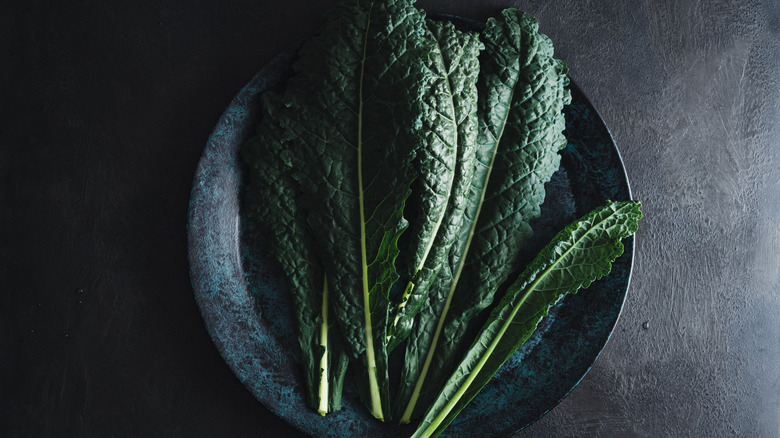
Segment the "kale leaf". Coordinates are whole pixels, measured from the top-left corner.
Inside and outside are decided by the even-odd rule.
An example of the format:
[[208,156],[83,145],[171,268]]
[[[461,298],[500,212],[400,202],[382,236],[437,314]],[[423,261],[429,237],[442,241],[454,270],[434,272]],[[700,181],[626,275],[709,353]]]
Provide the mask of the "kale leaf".
[[426,24],[436,44],[428,56],[427,68],[431,71],[432,81],[423,101],[423,128],[425,143],[418,156],[416,166],[417,174],[412,196],[418,208],[413,217],[410,229],[404,237],[411,242],[405,250],[414,255],[405,270],[407,282],[401,300],[393,310],[393,322],[389,330],[389,350],[393,349],[409,335],[413,325],[413,320],[424,304],[432,284],[447,261],[449,250],[459,237],[474,169],[477,122],[476,114],[477,94],[476,82],[479,71],[478,53],[484,48],[476,33],[458,31],[452,23],[429,20]]
[[250,172],[246,195],[249,217],[255,220],[270,231],[272,238],[271,254],[278,260],[290,283],[296,320],[298,341],[301,347],[305,382],[306,399],[310,406],[322,415],[341,409],[341,390],[349,361],[336,328],[330,326],[329,294],[324,272],[315,252],[315,246],[305,213],[296,200],[300,194],[298,186],[284,162],[287,146],[281,142],[281,129],[268,114],[277,106],[269,94],[261,109],[262,113],[257,132],[242,148],[242,158],[249,164]]
[[424,14],[415,8],[409,0],[387,1],[343,1],[336,5],[321,32],[303,45],[277,109],[268,115],[281,127],[291,174],[302,189],[301,202],[305,209],[319,258],[327,275],[335,315],[354,365],[361,397],[375,417],[383,421],[389,414],[387,335],[390,288],[398,277],[394,263],[399,251],[396,243],[407,225],[403,212],[413,178],[412,163],[422,141],[421,102],[428,80],[423,57],[431,48],[432,41],[426,37]]
[[482,37],[485,47],[480,59],[477,155],[477,164],[461,236],[452,256],[452,279],[436,297],[439,302],[430,304],[442,309],[432,318],[426,316],[425,326],[415,331],[407,349],[410,373],[402,379],[401,397],[407,399],[402,422],[419,415],[438,393],[462,349],[469,322],[492,302],[494,293],[510,274],[518,270],[519,253],[532,233],[529,222],[540,215],[540,206],[545,197],[544,185],[560,165],[559,151],[567,144],[562,132],[566,124],[561,110],[570,100],[565,63],[553,58],[553,46],[549,38],[538,32],[538,22],[531,16],[515,9],[505,9],[500,17],[489,19]]
[[594,281],[608,274],[615,259],[623,253],[623,246],[620,240],[635,233],[642,216],[639,203],[631,201],[610,202],[571,224],[555,236],[515,280],[492,312],[488,320],[420,422],[413,438],[437,437],[464,407],[469,403],[488,382],[496,372],[532,334],[540,320],[548,313],[549,308],[567,294],[589,286]]

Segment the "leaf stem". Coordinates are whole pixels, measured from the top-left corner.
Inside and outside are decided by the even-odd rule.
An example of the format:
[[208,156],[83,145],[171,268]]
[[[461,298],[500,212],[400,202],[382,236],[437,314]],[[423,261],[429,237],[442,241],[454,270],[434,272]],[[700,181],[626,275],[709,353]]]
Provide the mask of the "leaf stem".
[[370,304],[370,291],[368,281],[368,262],[366,242],[366,223],[363,179],[362,158],[363,128],[363,113],[364,99],[363,92],[366,55],[367,57],[368,33],[371,23],[371,11],[373,7],[372,1],[367,14],[367,20],[362,53],[360,77],[358,119],[358,133],[357,158],[360,228],[360,236],[362,271],[363,305],[365,326],[367,370],[369,382],[372,415],[382,421],[384,420],[378,382],[376,374],[376,363],[373,338],[373,331]]
[[322,301],[322,320],[320,330],[320,344],[324,350],[320,362],[320,370],[319,401],[319,405],[318,412],[324,417],[329,411],[329,378],[328,361],[330,353],[328,350],[328,331],[329,327],[328,318],[328,298],[329,292],[327,280],[327,275],[325,274],[324,279]]

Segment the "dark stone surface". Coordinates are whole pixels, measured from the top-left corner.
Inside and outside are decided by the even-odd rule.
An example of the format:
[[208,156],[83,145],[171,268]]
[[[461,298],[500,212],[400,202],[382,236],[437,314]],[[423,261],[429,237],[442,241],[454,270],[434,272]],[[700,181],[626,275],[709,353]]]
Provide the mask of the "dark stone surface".
[[[233,96],[274,54],[316,31],[328,2],[281,1],[0,3],[0,332],[0,430],[3,436],[302,436],[261,406],[233,375],[211,342],[192,296],[186,256],[186,212],[195,168],[211,130]],[[780,436],[780,228],[780,92],[780,7],[775,1],[642,1],[638,2],[420,1],[427,10],[483,19],[510,5],[535,14],[575,79],[604,118],[624,158],[635,198],[643,200],[645,217],[638,232],[632,286],[612,338],[584,381],[555,409],[517,436]]]

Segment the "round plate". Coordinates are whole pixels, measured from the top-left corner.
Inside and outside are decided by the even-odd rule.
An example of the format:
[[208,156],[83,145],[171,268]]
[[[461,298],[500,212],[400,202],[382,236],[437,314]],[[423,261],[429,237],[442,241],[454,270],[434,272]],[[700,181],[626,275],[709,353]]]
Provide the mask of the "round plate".
[[[296,50],[288,50],[271,61],[242,89],[227,108],[208,141],[195,175],[188,218],[189,257],[192,285],[208,331],[225,361],[250,392],[274,413],[298,429],[313,436],[353,436],[394,437],[409,436],[413,428],[375,421],[360,403],[350,374],[346,378],[342,410],[322,418],[304,403],[303,378],[288,286],[279,266],[264,254],[265,237],[246,217],[241,204],[244,170],[238,155],[240,147],[255,131],[259,93],[280,84],[287,75]],[[611,274],[574,295],[568,295],[554,307],[532,336],[453,422],[443,436],[507,437],[541,417],[563,399],[584,376],[609,338],[620,312],[629,282],[633,256],[633,238],[624,239],[625,253],[614,263]],[[536,233],[522,257],[528,261],[559,229],[609,200],[629,200],[631,196],[623,164],[606,126],[576,84],[571,83],[572,103],[566,110],[568,147],[562,151],[561,168],[549,183],[541,218],[532,224]]]

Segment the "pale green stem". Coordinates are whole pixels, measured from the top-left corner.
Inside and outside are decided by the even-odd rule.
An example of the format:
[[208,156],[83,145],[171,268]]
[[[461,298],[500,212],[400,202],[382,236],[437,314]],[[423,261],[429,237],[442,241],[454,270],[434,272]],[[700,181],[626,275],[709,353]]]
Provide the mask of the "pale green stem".
[[329,379],[328,360],[330,353],[328,350],[328,331],[329,327],[328,318],[328,297],[329,293],[327,279],[325,275],[323,288],[322,311],[322,320],[320,334],[320,344],[323,348],[323,354],[320,361],[320,367],[321,371],[320,376],[319,395],[319,407],[318,412],[324,416],[329,412]]
[[362,133],[363,123],[363,87],[368,36],[368,30],[370,26],[371,11],[373,6],[373,1],[369,8],[363,47],[363,54],[361,62],[358,117],[358,136],[357,155],[360,228],[361,258],[362,266],[363,303],[366,343],[367,370],[369,382],[371,411],[373,416],[380,420],[384,420],[381,403],[380,392],[376,372],[376,364],[371,316],[368,277],[368,261],[366,243],[366,232],[362,160],[362,147],[363,137]]

